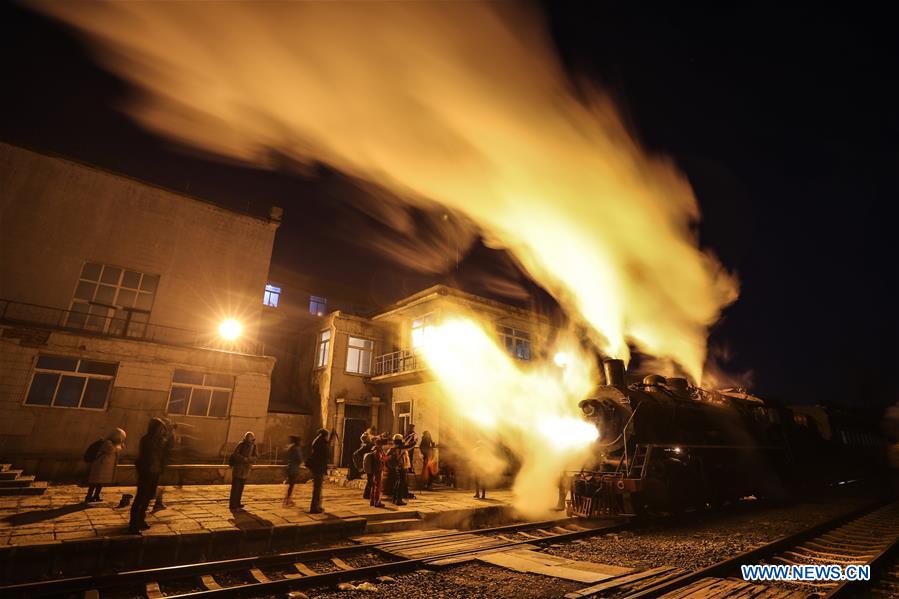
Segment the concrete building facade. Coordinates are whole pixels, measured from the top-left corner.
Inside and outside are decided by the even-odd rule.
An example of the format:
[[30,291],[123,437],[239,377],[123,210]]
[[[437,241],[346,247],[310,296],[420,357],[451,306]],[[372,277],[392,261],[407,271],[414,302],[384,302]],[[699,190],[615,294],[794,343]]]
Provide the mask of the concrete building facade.
[[429,431],[436,442],[447,449],[441,454],[448,457],[454,449],[450,431],[458,425],[444,405],[440,387],[422,359],[418,349],[425,336],[446,314],[463,312],[495,327],[498,341],[516,359],[528,361],[541,355],[551,328],[547,320],[529,311],[438,284],[408,297],[367,317],[363,317],[336,312],[329,315],[306,341],[314,347],[311,375],[313,393],[318,398],[322,426],[337,433],[337,440],[332,445],[332,460],[336,466],[346,466],[362,432],[367,425],[374,424],[379,431],[406,433],[410,424],[414,424],[418,434]]
[[[221,461],[227,447],[249,430],[265,435],[271,375],[275,362],[259,343],[263,291],[281,211],[274,208],[270,219],[260,219],[78,163],[0,143],[0,442],[0,456],[49,478],[76,467],[87,444],[121,426],[130,434],[124,458],[134,457],[138,441],[152,416],[165,416],[178,424],[186,460]],[[224,319],[234,319],[244,328],[237,340],[225,340],[218,329]]]

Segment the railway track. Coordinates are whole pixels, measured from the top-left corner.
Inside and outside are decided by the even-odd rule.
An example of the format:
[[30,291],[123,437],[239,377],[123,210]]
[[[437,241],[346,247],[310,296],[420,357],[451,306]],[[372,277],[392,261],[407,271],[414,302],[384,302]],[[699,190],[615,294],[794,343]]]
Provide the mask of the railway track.
[[[885,505],[881,503],[838,517],[699,570],[688,572],[673,567],[662,567],[643,571],[621,579],[610,581],[566,595],[568,599],[615,595],[635,599],[663,598],[668,599],[711,599],[715,598],[766,599],[798,599],[813,595],[819,598],[890,596],[899,596],[899,561],[895,558],[899,550],[899,500]],[[871,581],[831,581],[772,583],[745,582],[739,566],[751,564],[794,565],[871,565]]]
[[424,567],[434,562],[445,563],[483,552],[494,552],[562,542],[625,529],[633,525],[629,522],[603,523],[587,526],[582,522],[565,519],[502,526],[463,532],[447,531],[394,540],[377,541],[355,545],[131,571],[102,576],[89,576],[34,582],[0,587],[0,597],[70,597],[87,593],[100,598],[146,597],[150,599],[217,597],[259,597],[312,587],[332,585],[343,581],[372,579],[378,576]]

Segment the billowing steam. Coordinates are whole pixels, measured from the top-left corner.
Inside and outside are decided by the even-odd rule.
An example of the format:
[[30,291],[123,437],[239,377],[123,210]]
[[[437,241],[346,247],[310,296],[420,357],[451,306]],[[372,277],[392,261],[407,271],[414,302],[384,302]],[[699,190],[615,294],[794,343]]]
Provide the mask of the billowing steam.
[[540,514],[557,502],[556,482],[562,470],[579,468],[598,435],[596,427],[579,416],[578,402],[590,393],[596,382],[595,360],[583,350],[573,335],[562,334],[553,342],[553,355],[565,356],[565,360],[546,360],[524,366],[498,346],[493,331],[478,324],[476,315],[448,312],[423,340],[422,352],[445,397],[450,400],[444,403],[454,412],[452,421],[464,424],[453,432],[456,441],[468,448],[476,446],[479,438],[490,440],[472,458],[469,469],[483,479],[496,480],[505,464],[489,457],[495,440],[512,450],[521,462],[514,488],[519,510],[534,517]]
[[667,160],[647,156],[629,136],[610,102],[598,96],[587,101],[574,95],[538,19],[520,5],[461,3],[216,3],[41,2],[37,7],[90,33],[104,64],[143,91],[127,109],[148,128],[206,151],[264,166],[274,151],[298,160],[317,160],[379,184],[412,201],[429,198],[465,215],[479,226],[492,245],[508,249],[532,277],[553,294],[573,319],[586,322],[604,353],[627,359],[629,341],[651,355],[676,360],[697,382],[701,377],[708,327],[736,294],[736,284],[713,257],[700,251],[691,227],[700,214],[689,185]]
[[[584,326],[604,354],[627,359],[629,343],[662,360],[673,360],[696,381],[701,380],[708,328],[737,294],[737,284],[712,256],[700,250],[693,229],[700,212],[688,183],[666,159],[648,156],[628,134],[610,102],[600,95],[575,94],[537,17],[519,4],[437,3],[223,3],[41,2],[35,6],[86,31],[106,66],[142,90],[127,109],[142,125],[197,149],[260,166],[276,167],[269,157],[278,155],[301,161],[319,161],[376,184],[413,203],[437,202],[475,225],[491,246],[508,250],[532,278],[554,296],[573,322]],[[514,449],[529,452],[516,485],[546,491],[546,482],[589,444],[591,434],[572,418],[572,410],[596,380],[579,353],[563,373],[550,363],[521,370],[473,320],[459,317],[440,326],[442,343],[425,349],[426,356],[452,406],[482,429],[521,439]],[[469,244],[468,233],[460,230],[462,248]],[[540,496],[538,503],[545,507],[555,498]]]

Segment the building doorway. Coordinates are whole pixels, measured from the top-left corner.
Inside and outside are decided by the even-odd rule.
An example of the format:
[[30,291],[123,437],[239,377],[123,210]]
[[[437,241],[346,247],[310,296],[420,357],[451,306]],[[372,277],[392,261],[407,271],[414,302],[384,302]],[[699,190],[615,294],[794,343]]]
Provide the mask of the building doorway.
[[352,455],[360,447],[360,437],[367,427],[367,421],[361,419],[349,418],[344,420],[344,431],[342,455],[340,467],[348,467],[352,459]]

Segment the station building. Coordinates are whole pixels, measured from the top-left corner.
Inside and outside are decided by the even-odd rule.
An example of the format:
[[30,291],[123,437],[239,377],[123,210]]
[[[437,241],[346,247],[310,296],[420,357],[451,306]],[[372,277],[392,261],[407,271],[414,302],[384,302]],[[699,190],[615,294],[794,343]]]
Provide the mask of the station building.
[[445,314],[463,311],[494,327],[498,342],[517,360],[528,361],[539,356],[552,329],[546,320],[527,310],[442,285],[437,285],[405,298],[368,316],[363,316],[340,311],[331,312],[320,322],[318,328],[307,332],[305,342],[314,348],[312,360],[302,365],[310,371],[313,401],[317,403],[322,426],[336,433],[337,438],[332,445],[332,462],[338,466],[347,466],[361,434],[369,424],[374,424],[379,432],[406,433],[411,423],[419,434],[429,430],[435,442],[448,448],[454,445],[448,436],[456,425],[449,413],[441,407],[441,390],[418,351],[422,341]]
[[[445,313],[462,309],[495,327],[498,341],[519,361],[537,357],[551,328],[531,311],[438,284],[385,307],[356,289],[271,264],[272,248],[282,213],[277,207],[264,219],[70,160],[0,143],[0,459],[46,479],[68,478],[84,468],[83,451],[92,442],[120,426],[130,435],[122,458],[126,463],[136,457],[138,442],[152,417],[164,417],[178,425],[178,462],[222,465],[246,431],[255,431],[263,461],[276,462],[290,434],[300,434],[307,447],[319,426],[333,431],[331,464],[346,467],[364,429],[373,423],[379,431],[406,433],[411,423],[443,445],[452,426],[440,405],[440,389],[417,351],[422,340]],[[220,326],[231,318],[243,327],[238,339],[224,338]]]
[[[0,457],[45,478],[57,478],[79,467],[85,446],[119,426],[129,433],[123,458],[133,458],[150,418],[163,415],[178,424],[186,460],[221,463],[226,452],[250,429],[263,439],[267,425],[271,376],[276,360],[267,354],[259,338],[263,312],[262,296],[281,213],[274,207],[269,218],[259,218],[72,161],[0,143]],[[219,326],[231,318],[243,328],[236,339],[227,339],[233,332]]]

